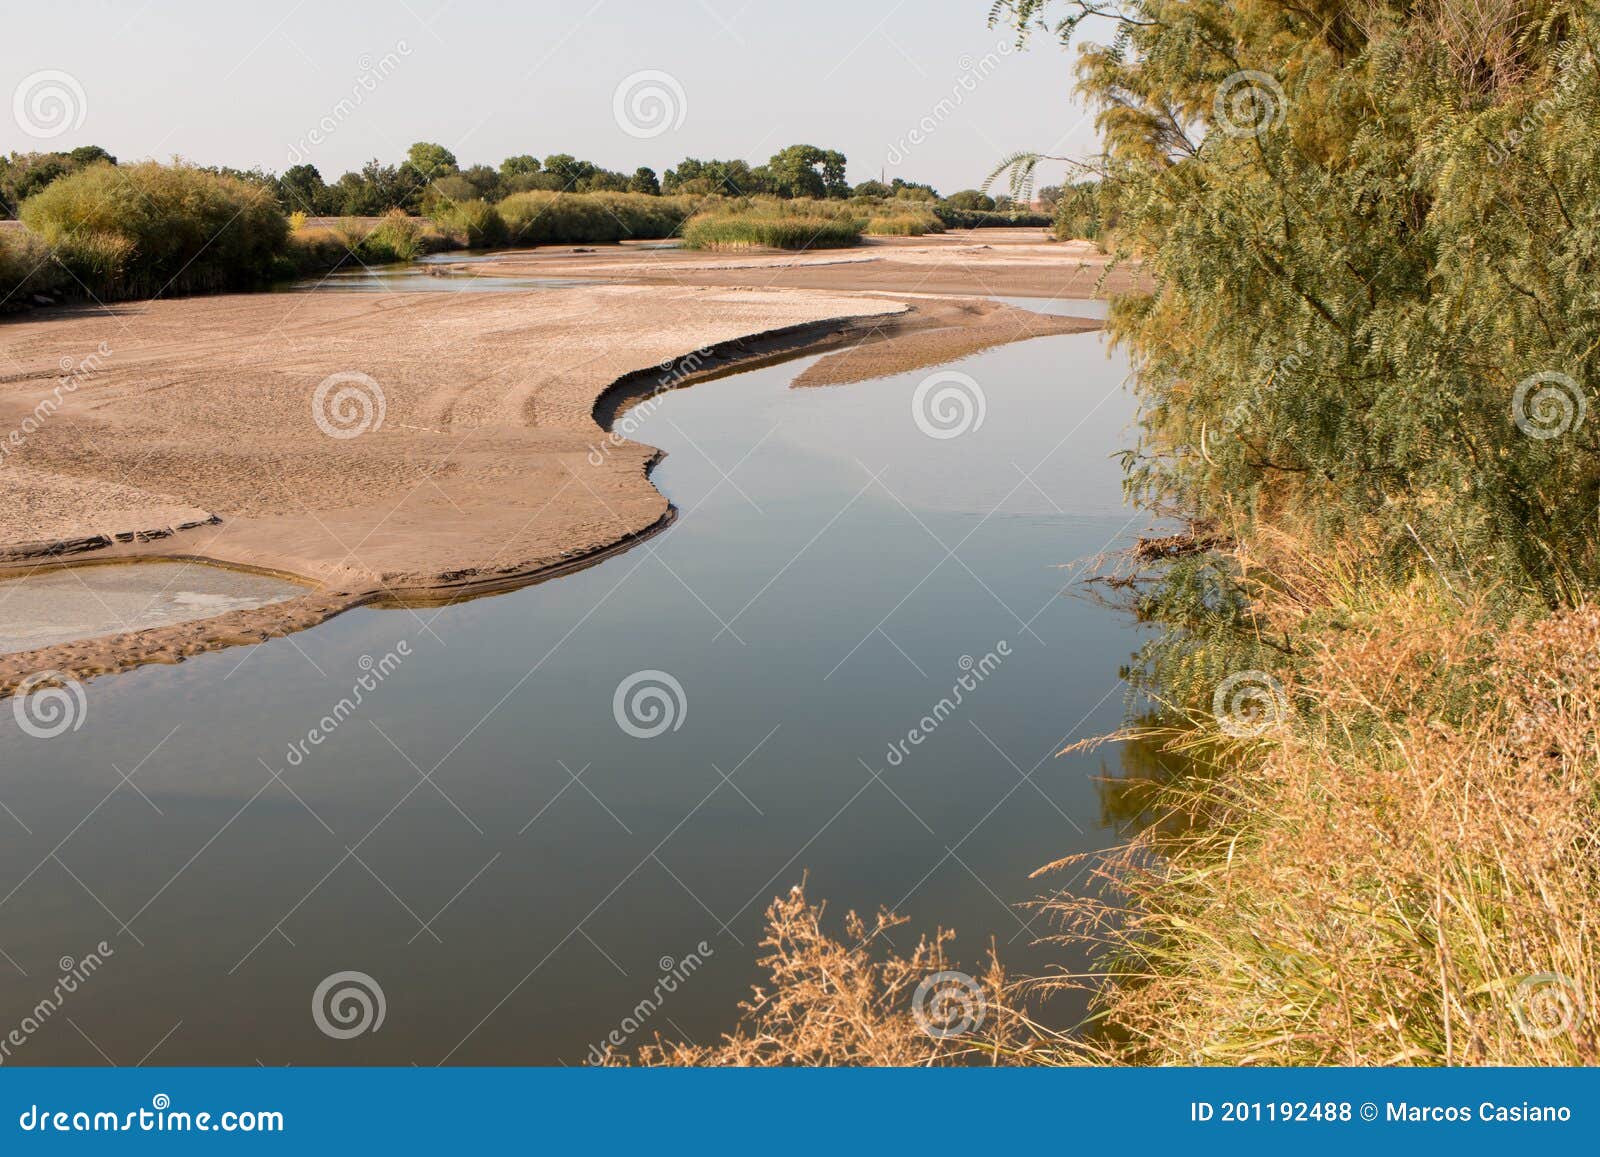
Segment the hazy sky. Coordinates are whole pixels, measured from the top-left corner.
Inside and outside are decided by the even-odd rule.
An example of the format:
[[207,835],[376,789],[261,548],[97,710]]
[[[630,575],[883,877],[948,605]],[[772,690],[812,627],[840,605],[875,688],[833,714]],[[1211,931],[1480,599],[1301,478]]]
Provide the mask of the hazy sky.
[[11,98],[10,115],[0,119],[0,151],[68,148],[96,142],[124,159],[182,155],[198,162],[280,170],[303,156],[330,179],[374,156],[394,163],[414,139],[436,140],[456,152],[462,163],[499,161],[508,154],[567,152],[625,172],[643,163],[662,171],[685,156],[765,159],[783,145],[803,142],[846,152],[852,183],[880,174],[929,181],[945,193],[977,184],[1000,156],[1020,148],[1079,155],[1094,149],[1093,125],[1070,95],[1071,58],[1049,38],[1013,53],[1006,31],[986,29],[987,0],[521,0],[402,0],[230,2],[226,0],[51,0],[8,6],[0,48],[0,92]]

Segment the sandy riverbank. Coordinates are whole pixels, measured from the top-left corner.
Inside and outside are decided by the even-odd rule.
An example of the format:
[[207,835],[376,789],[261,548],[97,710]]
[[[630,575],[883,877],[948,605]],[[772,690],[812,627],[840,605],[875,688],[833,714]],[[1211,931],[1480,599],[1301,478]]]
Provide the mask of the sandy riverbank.
[[920,237],[868,237],[858,248],[800,253],[763,252],[727,253],[698,252],[650,244],[600,247],[558,246],[503,255],[490,264],[461,264],[460,270],[483,275],[612,278],[644,283],[736,285],[842,291],[1082,299],[1124,292],[1139,283],[1138,268],[1113,263],[1087,242],[1050,242],[1039,229],[959,230]]
[[[613,248],[599,254],[518,254],[495,271],[525,275],[530,263],[629,282],[499,293],[289,294],[218,297],[42,311],[0,325],[0,430],[13,431],[1,476],[11,501],[0,505],[0,567],[17,574],[42,565],[124,558],[197,558],[270,572],[306,583],[304,597],[208,619],[0,656],[0,694],[46,668],[83,677],[289,633],[364,603],[435,601],[514,586],[591,563],[669,524],[674,511],[647,479],[654,448],[606,433],[613,415],[635,398],[749,361],[813,350],[837,350],[807,373],[807,384],[834,384],[927,366],[1017,338],[1094,328],[1096,322],[1040,315],[986,301],[929,296],[909,285],[884,293],[871,261],[828,266],[830,278],[862,280],[857,292],[767,283],[788,268],[768,264]],[[964,267],[992,260],[995,277],[1020,260],[1037,280],[1044,269],[1030,252],[996,260],[997,247],[960,257]],[[1066,295],[1088,296],[1064,252],[1056,273]],[[965,293],[1005,292],[967,275]],[[895,264],[913,267],[932,247],[903,247],[919,255]]]

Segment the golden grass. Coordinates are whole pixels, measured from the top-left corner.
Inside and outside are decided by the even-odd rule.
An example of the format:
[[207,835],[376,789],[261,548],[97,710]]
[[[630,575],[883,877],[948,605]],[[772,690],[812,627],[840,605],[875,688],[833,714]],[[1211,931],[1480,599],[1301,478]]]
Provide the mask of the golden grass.
[[[1340,606],[1339,627],[1318,629],[1293,689],[1296,711],[1256,741],[1226,741],[1213,726],[1167,735],[1168,743],[1212,764],[1214,774],[1158,789],[1169,820],[1096,865],[1111,901],[1057,894],[1042,903],[1059,920],[1060,940],[1097,945],[1103,968],[1098,976],[1033,980],[1031,990],[1089,987],[1106,1030],[1088,1053],[1100,1061],[1165,1064],[1384,1065],[1542,1065],[1600,1063],[1592,1004],[1600,990],[1600,728],[1600,608],[1589,607],[1498,629],[1485,609],[1421,580],[1410,588]],[[1327,622],[1329,608],[1305,597],[1328,577],[1295,559],[1264,610]]]
[[1024,1022],[1004,1006],[1005,976],[991,951],[989,966],[944,1010],[977,1021],[971,1031],[942,1035],[963,1022],[934,1019],[934,1034],[923,1028],[930,1013],[937,1018],[936,1000],[916,991],[926,978],[952,970],[945,949],[953,934],[941,931],[919,940],[907,956],[883,949],[884,933],[905,921],[883,911],[870,924],[853,912],[846,916],[842,941],[823,931],[824,905],[810,903],[798,884],[788,895],[775,898],[767,911],[768,931],[761,945],[768,953],[760,962],[771,979],[740,1006],[744,1014],[738,1029],[709,1047],[658,1040],[639,1051],[640,1064],[676,1066],[932,1066],[1011,1063],[1024,1037]]

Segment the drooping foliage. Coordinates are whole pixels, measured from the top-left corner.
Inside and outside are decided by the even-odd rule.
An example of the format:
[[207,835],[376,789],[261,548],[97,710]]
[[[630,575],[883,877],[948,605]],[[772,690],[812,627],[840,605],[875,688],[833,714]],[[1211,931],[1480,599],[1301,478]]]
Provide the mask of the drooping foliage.
[[1105,21],[1110,43],[1084,45],[1079,60],[1080,89],[1096,105],[1107,154],[1093,165],[1116,204],[1118,250],[1139,256],[1154,285],[1113,309],[1113,333],[1135,357],[1144,433],[1129,476],[1136,495],[1244,529],[1264,519],[1328,541],[1362,539],[1396,576],[1424,567],[1457,584],[1498,584],[1551,604],[1573,602],[1600,577],[1600,419],[1593,394],[1600,365],[1600,206],[1593,180],[1600,158],[1600,16],[1592,5],[1558,0],[1133,0],[1129,2],[1002,0],[991,15],[1070,39],[1089,21]]

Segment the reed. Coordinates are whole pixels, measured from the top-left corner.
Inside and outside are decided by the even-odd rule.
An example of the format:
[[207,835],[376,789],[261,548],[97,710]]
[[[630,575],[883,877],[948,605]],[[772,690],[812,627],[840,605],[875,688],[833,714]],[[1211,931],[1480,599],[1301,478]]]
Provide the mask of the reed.
[[509,242],[520,245],[595,243],[614,243],[626,240],[663,239],[673,237],[696,203],[695,198],[654,196],[636,193],[581,193],[532,191],[509,196],[496,206],[506,226]]
[[685,226],[682,234],[684,246],[691,249],[732,250],[761,247],[794,250],[847,247],[858,244],[866,223],[862,219],[848,216],[827,216],[808,214],[779,214],[758,210],[727,212],[711,212],[694,217]]

